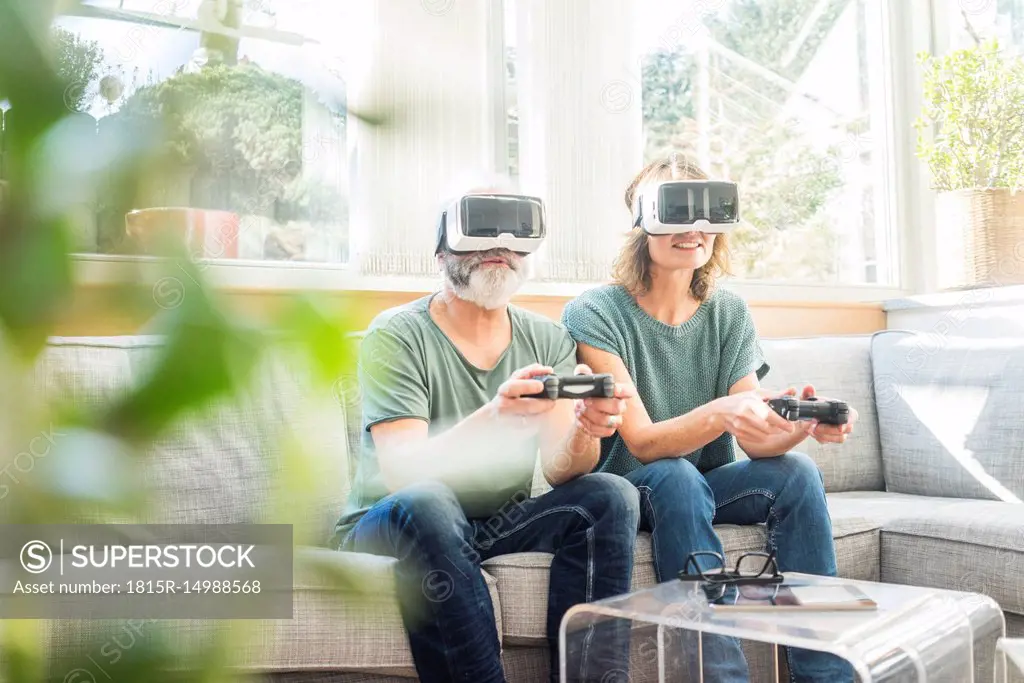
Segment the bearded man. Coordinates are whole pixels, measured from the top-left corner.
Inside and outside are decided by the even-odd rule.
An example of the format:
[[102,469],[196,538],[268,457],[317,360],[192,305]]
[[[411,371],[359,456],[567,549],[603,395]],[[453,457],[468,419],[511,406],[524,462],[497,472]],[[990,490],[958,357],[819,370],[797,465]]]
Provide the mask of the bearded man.
[[[544,388],[537,376],[591,373],[576,363],[576,343],[559,323],[509,303],[525,277],[526,258],[546,236],[541,200],[491,191],[465,193],[440,214],[436,254],[444,278],[441,290],[377,315],[360,345],[359,376],[363,402],[363,442],[349,508],[338,523],[339,550],[393,556],[400,608],[420,681],[505,681],[492,603],[479,563],[504,553],[539,552],[552,554],[547,612],[551,680],[558,680],[558,630],[563,614],[573,605],[629,592],[633,549],[640,514],[637,490],[621,477],[592,472],[599,458],[599,439],[614,434],[632,390],[619,384],[614,398],[552,400],[530,397]],[[596,653],[581,664],[593,669],[569,672],[570,680],[604,680],[608,669],[629,666],[607,658],[623,657],[622,641],[599,643],[612,632],[588,635]],[[551,489],[539,497],[531,494],[537,458]]]

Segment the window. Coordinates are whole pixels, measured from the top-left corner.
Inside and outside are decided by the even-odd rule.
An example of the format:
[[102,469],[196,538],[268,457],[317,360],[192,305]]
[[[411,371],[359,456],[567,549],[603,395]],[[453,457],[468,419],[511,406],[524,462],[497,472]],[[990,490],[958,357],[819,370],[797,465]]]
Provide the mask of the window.
[[974,41],[975,36],[981,40],[995,38],[1007,52],[1024,55],[1024,0],[962,0],[958,2],[946,2],[944,6],[951,31],[951,49],[969,47]]
[[[158,180],[137,197],[108,196],[101,204],[83,209],[94,217],[78,237],[78,251],[103,254],[146,253],[148,239],[160,230],[204,230],[205,241],[191,243],[195,255],[213,259],[339,263],[348,260],[348,176],[345,53],[346,3],[322,0],[90,0],[57,19],[52,31],[59,42],[60,67],[75,84],[66,92],[66,104],[94,126],[101,144],[106,133],[134,121],[153,119],[157,111],[171,112],[167,141],[171,161]],[[17,134],[17,111],[10,111],[10,134]],[[219,33],[225,25],[235,36]]]
[[[96,218],[79,238],[79,251],[102,254],[129,253],[152,226],[236,226],[237,240],[216,240],[200,255],[218,261],[301,264],[375,278],[434,278],[433,240],[438,202],[470,172],[508,173],[521,191],[544,196],[553,230],[535,260],[534,292],[556,283],[583,285],[606,281],[629,220],[621,199],[626,184],[645,161],[668,149],[685,150],[713,174],[739,181],[744,225],[732,234],[734,276],[743,280],[899,287],[893,200],[895,158],[888,127],[893,114],[888,82],[892,70],[883,3],[876,0],[601,0],[565,5],[509,1],[481,2],[378,0],[368,3],[327,0],[85,0],[55,22],[64,66],[78,85],[67,92],[68,105],[95,120],[99,140],[107,129],[173,103],[172,148],[178,163],[141,197],[86,208]],[[999,26],[1019,36],[1021,0],[992,0]],[[17,116],[11,111],[4,125],[16,134]],[[358,113],[384,114],[381,127]],[[630,22],[637,27],[632,41],[623,38]]]
[[898,285],[890,212],[885,79],[887,49],[883,40],[883,3],[866,0],[643,0],[640,35],[643,54],[643,112],[644,156],[648,161],[670,149],[685,151],[712,175],[738,181],[741,189],[741,212],[747,223],[731,234],[734,274],[739,278],[841,284]]

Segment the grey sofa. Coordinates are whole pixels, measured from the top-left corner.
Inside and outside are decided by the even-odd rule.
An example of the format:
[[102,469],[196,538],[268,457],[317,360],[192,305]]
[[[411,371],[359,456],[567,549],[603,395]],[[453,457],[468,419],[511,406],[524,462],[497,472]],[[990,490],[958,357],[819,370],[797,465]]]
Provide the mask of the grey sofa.
[[[764,340],[771,370],[764,383],[771,387],[814,385],[820,394],[844,398],[860,411],[859,428],[846,445],[823,447],[808,439],[800,448],[815,459],[825,477],[841,576],[988,594],[1004,609],[1008,635],[1024,634],[1024,340],[959,339],[890,331],[868,336]],[[315,460],[297,537],[304,546],[297,553],[294,620],[250,623],[251,634],[236,654],[236,664],[245,669],[287,680],[378,681],[416,677],[391,587],[391,559],[336,552],[326,546],[352,477],[350,452],[359,445],[358,386],[351,377],[339,379],[333,390],[315,391],[304,368],[282,356],[261,367],[252,392],[181,423],[146,455],[138,483],[153,503],[145,522],[254,522],[275,519],[268,500],[288,465],[280,436],[286,433],[306,441]],[[548,675],[544,622],[549,557],[541,553],[498,557],[483,566],[495,608],[509,681],[541,681]],[[40,387],[49,395],[85,406],[112,395],[144,373],[161,341],[152,337],[51,339],[36,373]],[[375,600],[361,603],[328,582],[317,566],[353,567]],[[718,530],[730,556],[765,547],[764,527],[722,527]],[[643,534],[636,543],[634,587],[653,584],[650,542]],[[177,629],[179,638],[203,639],[208,623],[153,624],[153,628]],[[978,668],[990,680],[992,633],[981,633]],[[769,680],[765,653],[749,647],[755,680]],[[53,644],[67,643],[69,626],[58,621],[49,635]]]

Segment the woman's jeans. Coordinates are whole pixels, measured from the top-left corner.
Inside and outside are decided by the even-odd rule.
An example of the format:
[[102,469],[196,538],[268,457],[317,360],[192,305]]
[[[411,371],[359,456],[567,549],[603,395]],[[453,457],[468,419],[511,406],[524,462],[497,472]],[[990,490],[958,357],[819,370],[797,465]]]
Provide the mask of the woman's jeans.
[[[559,681],[558,632],[563,615],[573,605],[629,593],[634,547],[639,521],[639,498],[636,488],[620,476],[594,472],[577,478],[533,499],[525,491],[488,519],[467,518],[450,488],[431,482],[411,486],[379,501],[356,524],[342,541],[340,549],[397,557],[395,570],[401,612],[419,679],[425,682],[493,683],[505,681],[500,655],[501,651],[490,594],[479,564],[493,556],[524,552],[552,553],[549,577],[547,627],[552,681]],[[613,683],[605,674],[628,668],[628,631],[613,623],[612,627],[581,630],[582,655],[575,658],[581,670],[569,671],[569,680]]]
[[[775,551],[779,571],[834,576],[837,571],[830,516],[826,505],[823,479],[814,461],[802,453],[790,453],[777,457],[737,461],[702,474],[689,461],[679,458],[666,458],[644,466],[626,476],[640,491],[641,529],[652,533],[653,560],[658,583],[675,580],[691,552],[712,551],[725,555],[712,524],[752,525],[766,522],[768,549]],[[711,683],[731,683],[749,680],[748,667],[737,639],[704,635],[702,639],[704,681]],[[790,681],[841,683],[853,681],[852,666],[836,656],[787,647]],[[696,641],[691,632],[678,656],[683,657],[692,681],[698,680]],[[698,559],[702,569],[714,568],[705,556]]]

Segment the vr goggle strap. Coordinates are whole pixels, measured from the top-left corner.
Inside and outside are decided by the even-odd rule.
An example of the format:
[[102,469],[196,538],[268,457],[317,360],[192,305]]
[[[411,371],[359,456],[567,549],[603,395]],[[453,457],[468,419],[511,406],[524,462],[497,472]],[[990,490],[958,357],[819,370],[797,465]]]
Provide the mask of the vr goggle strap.
[[435,256],[447,250],[445,245],[446,231],[446,225],[447,211],[442,210],[440,213],[437,229],[436,243],[434,252]]

